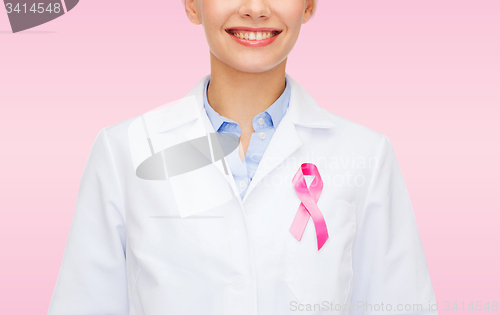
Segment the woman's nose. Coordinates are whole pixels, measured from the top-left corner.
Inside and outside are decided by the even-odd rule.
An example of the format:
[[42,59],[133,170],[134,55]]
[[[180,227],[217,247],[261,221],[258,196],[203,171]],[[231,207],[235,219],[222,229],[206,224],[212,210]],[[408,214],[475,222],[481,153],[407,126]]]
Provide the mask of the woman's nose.
[[240,15],[243,17],[249,17],[253,19],[261,19],[266,18],[270,16],[271,12],[269,5],[268,0],[241,0]]

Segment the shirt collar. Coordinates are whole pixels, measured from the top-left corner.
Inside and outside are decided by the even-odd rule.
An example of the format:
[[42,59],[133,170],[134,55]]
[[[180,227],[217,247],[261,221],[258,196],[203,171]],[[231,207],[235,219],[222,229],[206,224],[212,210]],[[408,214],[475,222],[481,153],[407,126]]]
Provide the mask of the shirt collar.
[[[291,93],[291,89],[290,84],[287,78],[285,77],[286,86],[284,91],[276,101],[264,111],[268,113],[271,117],[274,128],[276,129],[286,112],[289,104]],[[213,126],[215,131],[218,132],[222,124],[225,122],[237,124],[236,122],[224,116],[222,116],[215,111],[208,102],[207,96],[207,92],[208,86],[210,79],[210,75],[204,85],[203,100],[204,98],[204,107],[211,122]]]

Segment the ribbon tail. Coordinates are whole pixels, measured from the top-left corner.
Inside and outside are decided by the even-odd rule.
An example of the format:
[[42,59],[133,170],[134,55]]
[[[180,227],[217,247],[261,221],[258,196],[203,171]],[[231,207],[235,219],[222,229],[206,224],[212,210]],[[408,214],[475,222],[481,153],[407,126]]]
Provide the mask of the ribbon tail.
[[326,223],[324,220],[319,222],[317,223],[319,224],[315,225],[317,237],[318,251],[320,250],[325,243],[329,237],[326,225]]
[[289,230],[295,238],[299,241],[300,241],[304,231],[307,225],[310,215],[303,204],[301,203],[292,223],[292,224]]
[[316,234],[317,238],[318,250],[320,250],[328,238],[328,233],[326,223],[322,214],[316,203],[315,203],[309,198],[305,198],[303,202],[305,203],[308,210],[313,220],[315,226]]

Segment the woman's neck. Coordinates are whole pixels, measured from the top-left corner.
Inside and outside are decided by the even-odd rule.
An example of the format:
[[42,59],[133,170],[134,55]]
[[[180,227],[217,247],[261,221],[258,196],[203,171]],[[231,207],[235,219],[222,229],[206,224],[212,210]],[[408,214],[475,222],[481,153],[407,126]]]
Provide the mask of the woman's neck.
[[211,70],[210,81],[207,93],[208,101],[212,108],[221,115],[233,120],[237,122],[243,130],[252,128],[252,118],[259,113],[264,111],[278,99],[285,89],[285,68],[287,59],[274,68],[265,72],[257,73],[242,72],[223,63],[210,52],[211,64]]

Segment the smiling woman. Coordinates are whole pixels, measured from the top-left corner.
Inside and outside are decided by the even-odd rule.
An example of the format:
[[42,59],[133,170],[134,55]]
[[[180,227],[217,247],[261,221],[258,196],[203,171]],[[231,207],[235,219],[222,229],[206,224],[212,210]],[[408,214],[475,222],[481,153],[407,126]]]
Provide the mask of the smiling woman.
[[[95,140],[83,175],[76,209],[61,268],[48,315],[105,314],[194,314],[221,315],[296,314],[296,303],[315,305],[311,314],[364,314],[362,310],[349,312],[349,306],[364,303],[382,305],[419,304],[421,309],[397,313],[436,315],[429,305],[435,305],[435,298],[411,203],[391,142],[385,135],[338,116],[319,106],[303,87],[285,71],[288,57],[297,41],[302,25],[311,20],[318,2],[313,0],[184,0],[186,15],[193,24],[202,26],[209,46],[211,73],[201,78],[183,100],[103,129]],[[320,305],[335,305],[335,309],[316,308]],[[315,176],[307,186],[305,176]],[[220,141],[228,150],[217,149]]]
[[[213,90],[219,90],[217,86],[219,81],[217,68],[228,66],[242,73],[253,73],[256,77],[273,73],[273,80],[260,80],[261,84],[268,81],[274,101],[284,89],[284,82],[283,73],[287,57],[293,48],[298,38],[301,26],[309,21],[315,9],[318,2],[311,0],[240,1],[208,0],[185,0],[186,13],[190,21],[196,25],[202,25],[210,48],[212,73],[211,84],[212,92],[209,88],[209,101],[217,106],[218,101],[211,95]],[[265,33],[272,32],[275,36],[265,39],[257,40],[258,31]],[[240,37],[234,36],[234,32],[228,32],[228,30],[240,30]],[[251,83],[246,81],[245,85],[252,89]],[[281,72],[280,79],[275,75]],[[269,103],[269,99],[264,103]]]

